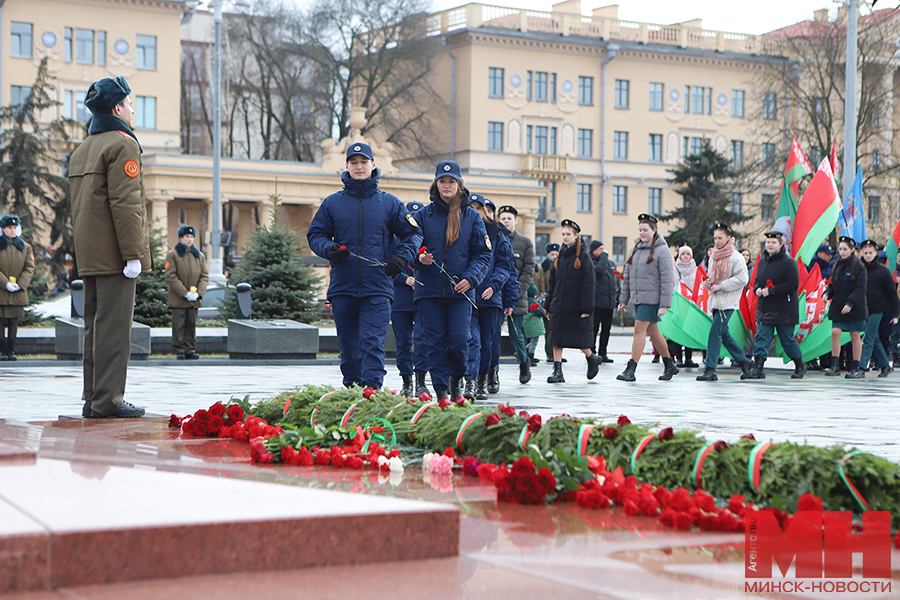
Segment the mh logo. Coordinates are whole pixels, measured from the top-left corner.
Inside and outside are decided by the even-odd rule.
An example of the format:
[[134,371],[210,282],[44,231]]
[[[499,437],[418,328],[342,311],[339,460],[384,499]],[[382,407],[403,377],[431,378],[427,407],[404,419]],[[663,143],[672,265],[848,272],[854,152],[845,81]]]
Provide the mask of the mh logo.
[[800,511],[795,513],[784,532],[771,511],[748,511],[745,516],[745,578],[771,578],[773,559],[785,577],[791,563],[795,561],[795,577],[800,578],[823,578],[832,578],[852,578],[852,556],[854,552],[863,553],[863,578],[891,578],[891,513],[887,511],[871,511],[863,513],[863,532],[855,534],[852,530],[852,513],[848,511]]

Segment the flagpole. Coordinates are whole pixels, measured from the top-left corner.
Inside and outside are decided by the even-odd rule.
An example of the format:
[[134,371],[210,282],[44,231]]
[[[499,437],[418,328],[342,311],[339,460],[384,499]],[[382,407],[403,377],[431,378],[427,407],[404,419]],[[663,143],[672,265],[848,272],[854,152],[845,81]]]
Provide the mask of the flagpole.
[[843,190],[843,198],[847,198],[853,183],[845,174],[850,173],[856,173],[856,133],[857,111],[857,30],[858,0],[846,0],[847,10],[847,19],[845,83],[844,139]]

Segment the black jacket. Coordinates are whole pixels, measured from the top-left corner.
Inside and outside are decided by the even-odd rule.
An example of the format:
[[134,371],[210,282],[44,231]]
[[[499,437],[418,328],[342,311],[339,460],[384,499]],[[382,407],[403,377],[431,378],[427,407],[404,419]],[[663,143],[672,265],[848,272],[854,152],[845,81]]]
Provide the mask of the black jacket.
[[755,280],[751,282],[753,291],[768,287],[768,281],[772,281],[772,286],[769,290],[769,296],[759,296],[756,314],[757,323],[769,325],[795,325],[799,323],[798,293],[799,279],[797,263],[787,255],[784,245],[779,252],[772,256],[764,251],[760,257]]
[[[867,319],[868,315],[866,291],[867,293],[867,272],[862,263],[855,255],[851,254],[847,259],[840,259],[836,262],[832,271],[832,282],[828,295],[832,300],[829,310],[828,317],[834,322],[849,322]],[[846,304],[852,308],[847,314],[841,314],[842,309]]]
[[612,265],[608,259],[608,253],[602,252],[599,257],[595,257],[591,254],[595,274],[596,278],[594,308],[609,309],[615,308],[618,304],[617,281]]
[[897,289],[889,269],[876,261],[868,262],[862,261],[866,267],[867,275],[867,303],[869,315],[880,313],[886,313],[892,317],[897,316],[900,311],[900,298],[898,298]]
[[[576,254],[577,243],[570,246],[562,245],[556,268],[551,269],[548,290],[544,305],[550,313],[550,342],[552,346],[564,348],[591,348],[593,344],[593,318],[595,287],[595,277],[589,252],[582,246],[580,256]],[[575,268],[576,255],[580,259],[580,268]],[[587,318],[582,318],[581,314],[589,314]]]

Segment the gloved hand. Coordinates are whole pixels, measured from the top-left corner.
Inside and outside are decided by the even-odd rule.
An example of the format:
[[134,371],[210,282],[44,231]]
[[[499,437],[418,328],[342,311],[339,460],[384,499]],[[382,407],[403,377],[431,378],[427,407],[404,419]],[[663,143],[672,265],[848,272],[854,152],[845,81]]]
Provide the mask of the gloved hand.
[[123,269],[123,273],[127,278],[132,279],[136,278],[141,272],[141,264],[140,260],[134,259],[127,261],[125,268]]
[[329,247],[328,252],[330,259],[336,262],[342,261],[350,255],[350,251],[344,246],[336,244],[333,244]]
[[17,283],[7,282],[6,287],[6,289],[10,292],[16,292],[22,289]]
[[195,301],[199,298],[199,294],[194,292],[187,292],[189,293],[185,294],[184,298],[190,302],[194,302]]
[[402,272],[407,263],[406,259],[401,255],[397,254],[392,256],[388,261],[384,268],[385,274],[390,277],[394,277]]

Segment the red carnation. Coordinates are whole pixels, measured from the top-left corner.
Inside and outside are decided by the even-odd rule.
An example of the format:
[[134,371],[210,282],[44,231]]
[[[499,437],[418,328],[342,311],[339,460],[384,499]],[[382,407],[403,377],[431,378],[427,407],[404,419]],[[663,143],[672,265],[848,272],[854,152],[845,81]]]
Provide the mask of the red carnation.
[[442,454],[443,456],[451,458],[455,458],[456,454],[452,447],[448,446]]
[[542,420],[540,415],[533,415],[527,418],[528,429],[533,433],[539,432],[542,426]]
[[426,246],[423,246],[419,249],[418,254],[418,255],[422,255],[427,253],[428,251]]
[[516,415],[516,411],[514,407],[506,405],[502,403],[498,405],[498,409],[507,416],[512,417]]
[[604,438],[609,439],[614,439],[618,434],[618,429],[614,427],[604,427],[602,431]]
[[394,457],[398,457],[401,455],[400,450],[396,449],[393,449],[385,456],[389,459]]
[[487,481],[493,481],[493,474],[498,468],[497,466],[490,463],[483,463],[477,466],[477,473],[480,480]]
[[210,407],[208,411],[211,416],[217,416],[224,417],[226,410],[224,405],[219,402],[217,402]]
[[296,453],[293,447],[289,446],[285,446],[281,448],[280,454],[281,460],[283,463],[291,465],[296,464]]
[[350,456],[345,458],[344,465],[346,468],[357,469],[362,469],[364,465],[364,462],[362,458],[358,456]]
[[424,391],[419,394],[418,399],[423,402],[428,402],[432,401],[432,397],[429,392],[425,391]]
[[622,280],[624,279],[624,276],[622,274],[618,274],[617,277],[617,279]]
[[365,387],[362,395],[364,399],[369,399],[374,395],[377,393],[376,390],[370,387]]
[[823,508],[822,499],[810,493],[806,493],[800,496],[797,506],[797,511],[815,511],[820,512],[824,510]]
[[452,403],[449,399],[450,398],[444,398],[440,400],[438,404],[439,408],[444,409],[445,409],[453,404]]
[[317,465],[326,466],[330,464],[331,457],[330,453],[321,449],[315,453],[315,464]]
[[540,307],[540,305],[536,303],[533,303],[529,305],[529,310],[534,311],[538,310]]
[[463,406],[465,402],[465,398],[462,396],[457,396],[454,400],[455,403],[460,406]]
[[661,441],[667,441],[673,439],[674,435],[672,427],[667,427],[659,432],[658,437]]
[[756,440],[755,436],[751,433],[749,433],[741,436],[741,439],[749,439],[755,441],[757,441]]
[[339,245],[339,250],[346,250],[346,246],[345,245],[341,245],[340,247]]
[[491,414],[487,416],[485,423],[487,428],[498,424],[501,420],[500,414]]
[[306,446],[302,446],[297,452],[297,464],[301,466],[312,466],[314,463],[314,459],[311,451]]
[[617,423],[620,428],[631,424],[631,423],[630,419],[626,416],[625,415],[621,415],[618,419]]
[[724,450],[728,448],[728,444],[721,440],[717,440],[713,445],[714,449],[718,452],[722,452]]
[[245,414],[243,409],[239,405],[235,404],[232,404],[227,407],[227,417],[236,422],[242,422],[244,418]]
[[766,287],[771,290],[774,286],[774,284],[772,280],[770,279],[766,281]]
[[168,427],[173,428],[181,428],[183,420],[188,417],[181,418],[174,414],[172,414],[168,423]]

